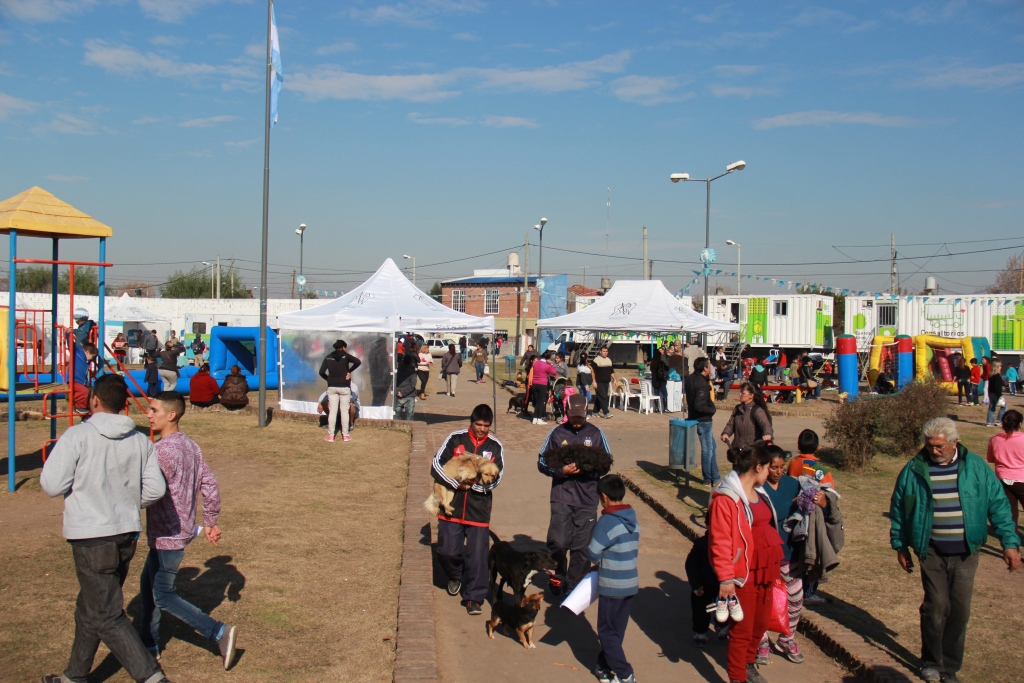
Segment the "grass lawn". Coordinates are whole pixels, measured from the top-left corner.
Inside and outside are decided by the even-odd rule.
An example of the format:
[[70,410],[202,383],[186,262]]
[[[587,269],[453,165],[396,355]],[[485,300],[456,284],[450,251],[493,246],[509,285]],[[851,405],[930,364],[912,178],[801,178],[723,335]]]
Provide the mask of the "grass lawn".
[[[841,563],[819,590],[831,598],[831,603],[818,609],[820,613],[852,629],[914,670],[920,653],[919,606],[923,595],[919,569],[910,575],[901,570],[889,545],[889,500],[896,477],[906,460],[878,455],[867,470],[859,473],[834,472],[843,512],[846,544],[840,555]],[[1016,680],[1024,666],[1024,651],[1011,645],[1024,630],[1024,613],[1018,608],[1024,593],[1024,570],[1008,575],[997,538],[991,537],[982,551],[981,565],[977,573],[962,678],[977,683]],[[649,465],[642,470],[653,484],[671,492],[686,515],[695,514],[702,518],[707,500],[707,488],[698,485],[688,491],[675,484],[675,476],[659,466]],[[959,423],[963,442],[974,452],[984,456],[986,444],[994,430]]]
[[[255,415],[219,413],[186,415],[181,427],[199,443],[221,486],[223,508],[219,524],[224,536],[216,548],[201,538],[189,545],[178,579],[179,594],[222,621],[238,625],[240,657],[228,676],[235,681],[310,681],[333,680],[391,681],[393,667],[409,437],[408,433],[356,427],[350,443],[324,444],[323,431],[307,423],[276,419],[264,430],[255,427]],[[62,501],[50,499],[38,488],[38,470],[18,474],[19,492],[8,494],[6,477],[0,477],[0,522],[5,530],[0,561],[0,597],[4,610],[0,641],[0,681],[37,680],[42,673],[61,671],[66,665],[74,630],[73,611],[78,588],[69,547],[60,536]],[[161,664],[174,681],[223,681],[225,674],[213,647],[168,614],[162,622],[165,650]],[[148,552],[143,534],[124,589],[127,613],[135,620],[139,616],[138,577]],[[44,421],[19,423],[19,452],[30,453],[40,446],[49,428]],[[93,680],[130,680],[101,645]]]

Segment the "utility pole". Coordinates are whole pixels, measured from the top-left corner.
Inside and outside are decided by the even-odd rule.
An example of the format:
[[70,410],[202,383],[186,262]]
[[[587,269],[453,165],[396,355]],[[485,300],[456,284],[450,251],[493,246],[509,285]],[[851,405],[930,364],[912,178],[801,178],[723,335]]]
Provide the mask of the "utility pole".
[[578,268],[583,271],[582,286],[585,287],[586,279],[586,271],[591,267],[589,266],[582,266]]
[[296,271],[293,267],[293,270],[291,280],[291,291],[290,298],[294,299],[295,291],[295,285]]
[[219,299],[221,298],[221,264],[220,257],[218,254],[216,264],[216,275],[217,279],[216,288],[216,298]]
[[235,297],[235,286],[234,277],[235,273],[234,266],[234,259],[232,256],[231,262],[230,269],[229,267],[230,287],[229,296],[233,298]]
[[610,227],[610,209],[611,205],[610,194],[610,187],[607,188],[606,211],[606,247],[604,267],[605,272],[603,273],[606,279],[608,276],[608,259],[609,249]]
[[647,229],[645,225],[643,228],[643,269],[642,273],[643,279],[650,279],[648,273],[648,246]]
[[647,279],[649,280],[653,280],[653,260],[649,260],[648,263],[648,274]]
[[890,289],[890,293],[896,294],[897,286],[897,276],[896,257],[895,240],[894,233],[891,233],[891,251],[890,256],[891,266]]

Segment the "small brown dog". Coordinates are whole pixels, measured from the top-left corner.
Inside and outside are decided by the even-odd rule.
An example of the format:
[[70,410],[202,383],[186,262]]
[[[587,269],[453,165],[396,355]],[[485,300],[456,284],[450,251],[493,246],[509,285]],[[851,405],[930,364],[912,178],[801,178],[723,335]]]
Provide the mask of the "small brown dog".
[[494,640],[494,630],[500,623],[504,633],[508,633],[507,627],[512,626],[516,631],[520,641],[526,649],[536,649],[532,639],[532,635],[535,621],[540,609],[543,598],[543,593],[537,593],[525,597],[519,606],[499,600],[492,605],[491,616],[486,625],[486,630],[489,637]]
[[[492,461],[480,456],[467,454],[457,458],[453,458],[446,463],[443,468],[446,475],[462,484],[471,484],[476,483],[487,485],[493,482],[499,475],[498,467]],[[433,486],[433,491],[424,503],[425,509],[433,515],[437,515],[443,507],[446,515],[451,515],[455,510],[450,506],[456,492],[441,483],[435,482]]]

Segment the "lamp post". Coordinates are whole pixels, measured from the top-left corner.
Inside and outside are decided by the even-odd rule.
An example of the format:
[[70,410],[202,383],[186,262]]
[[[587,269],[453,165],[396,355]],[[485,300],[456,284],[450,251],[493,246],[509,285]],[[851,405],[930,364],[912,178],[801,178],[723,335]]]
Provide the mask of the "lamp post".
[[408,259],[412,260],[413,265],[412,270],[412,276],[413,274],[412,280],[415,287],[416,281],[416,258],[412,256],[408,255],[403,255],[403,259]]
[[[745,161],[741,160],[730,164],[726,167],[726,172],[717,176],[704,179],[691,179],[688,173],[674,173],[670,175],[670,179],[673,183],[684,182],[702,182],[706,184],[706,232],[705,249],[710,249],[710,197],[711,183],[716,180],[730,174],[735,171],[740,171],[744,169],[746,165]],[[708,310],[708,278],[707,271],[709,267],[710,263],[704,263],[704,288],[703,305],[705,315]]]
[[586,271],[591,267],[589,266],[579,266],[581,267],[577,267],[583,271],[582,282],[582,286],[585,287],[586,277]]
[[741,244],[732,240],[727,240],[725,244],[737,247],[737,295],[741,295]]
[[205,261],[201,263],[206,266],[211,268],[211,299],[215,298],[214,297],[214,291],[215,282],[214,278],[215,276],[212,264]]
[[[303,223],[295,231],[300,237],[300,261],[299,274],[304,276],[304,264],[303,260],[304,254],[304,233],[307,226]],[[303,310],[303,293],[301,285],[300,288],[300,310]]]
[[547,222],[547,218],[541,218],[540,223],[533,227],[540,232],[539,247],[538,278],[543,278],[543,270],[542,266],[543,262],[543,231]]

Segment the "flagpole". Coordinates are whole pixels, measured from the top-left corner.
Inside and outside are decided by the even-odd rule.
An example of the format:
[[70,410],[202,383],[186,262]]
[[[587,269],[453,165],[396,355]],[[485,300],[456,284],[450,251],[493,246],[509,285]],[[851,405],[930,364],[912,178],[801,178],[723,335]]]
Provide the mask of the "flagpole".
[[271,98],[271,78],[272,48],[271,39],[273,8],[273,0],[268,0],[266,64],[265,132],[263,199],[262,246],[260,282],[260,323],[258,353],[258,376],[259,380],[258,401],[258,426],[266,427],[266,404],[267,322],[267,287],[268,231],[270,162]]

